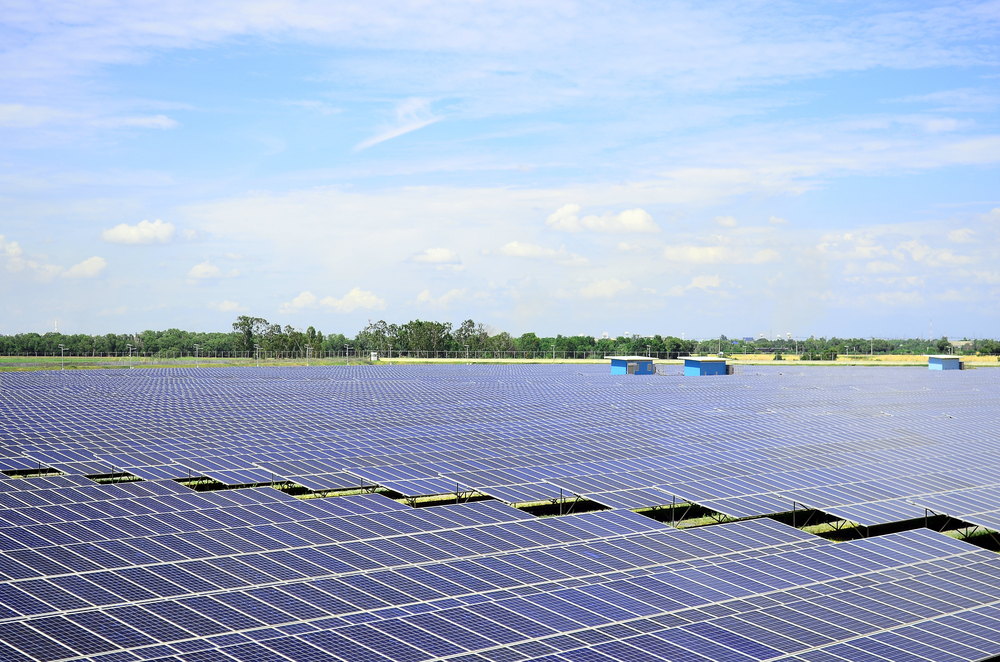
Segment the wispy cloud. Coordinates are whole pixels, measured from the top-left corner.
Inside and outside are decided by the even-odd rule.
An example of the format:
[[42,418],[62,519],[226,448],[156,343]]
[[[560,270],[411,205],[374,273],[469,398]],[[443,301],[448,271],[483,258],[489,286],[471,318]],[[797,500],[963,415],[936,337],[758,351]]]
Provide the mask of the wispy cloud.
[[354,149],[360,151],[375,145],[420,129],[443,119],[435,116],[431,112],[431,103],[429,99],[413,97],[403,101],[396,106],[396,122],[394,126],[384,129],[379,133],[357,144]]

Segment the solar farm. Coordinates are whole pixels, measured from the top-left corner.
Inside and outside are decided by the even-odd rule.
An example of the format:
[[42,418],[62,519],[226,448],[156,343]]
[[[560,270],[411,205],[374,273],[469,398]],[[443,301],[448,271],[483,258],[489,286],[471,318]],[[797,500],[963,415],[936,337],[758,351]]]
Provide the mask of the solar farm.
[[0,385],[0,660],[400,662],[540,662],[985,660],[1000,654],[1000,559],[993,533],[1000,529],[1000,370],[929,371],[925,368],[753,367],[731,376],[685,377],[675,365],[657,376],[610,375],[607,365],[455,365],[4,372]]

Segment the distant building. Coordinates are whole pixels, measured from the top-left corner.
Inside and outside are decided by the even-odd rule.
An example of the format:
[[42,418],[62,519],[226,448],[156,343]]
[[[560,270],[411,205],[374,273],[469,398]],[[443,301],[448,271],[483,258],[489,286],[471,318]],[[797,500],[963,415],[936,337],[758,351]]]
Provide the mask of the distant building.
[[640,375],[651,375],[656,374],[653,365],[653,359],[649,357],[633,356],[614,356],[608,357],[611,361],[611,375],[623,375],[627,374]]
[[930,370],[957,370],[965,368],[959,357],[954,355],[928,355],[928,366]]
[[684,363],[684,376],[691,376],[725,375],[730,374],[726,360],[724,358],[708,357],[690,357],[683,357]]

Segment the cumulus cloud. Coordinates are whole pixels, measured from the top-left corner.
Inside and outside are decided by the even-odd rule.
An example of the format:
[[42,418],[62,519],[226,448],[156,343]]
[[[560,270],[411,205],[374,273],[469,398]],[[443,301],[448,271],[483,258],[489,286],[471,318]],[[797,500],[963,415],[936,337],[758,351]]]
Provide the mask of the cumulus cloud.
[[721,278],[717,275],[711,276],[695,276],[687,286],[674,286],[667,291],[667,296],[683,296],[686,291],[693,289],[707,290],[709,288],[718,288],[721,284]]
[[304,291],[290,301],[282,304],[279,308],[280,313],[293,313],[322,307],[340,313],[347,313],[359,309],[381,310],[385,309],[385,301],[375,296],[372,292],[354,288],[343,297],[339,298],[328,296],[321,299],[310,291]]
[[196,265],[188,272],[188,279],[192,281],[219,278],[223,275],[220,268],[211,264],[209,260]]
[[629,281],[621,281],[617,279],[609,279],[607,280],[595,281],[590,284],[583,287],[579,290],[580,295],[585,298],[609,298],[632,288],[632,283]]
[[315,295],[308,291],[304,291],[289,302],[283,303],[279,308],[279,312],[284,313],[296,312],[306,309],[316,308],[319,303],[319,298]]
[[414,257],[414,261],[439,264],[444,263],[455,263],[460,261],[456,252],[446,248],[429,248]]
[[8,271],[13,272],[29,271],[42,281],[50,280],[62,271],[62,267],[57,265],[45,264],[25,257],[23,250],[16,241],[7,241],[4,236],[0,234],[0,258],[3,258]]
[[536,245],[514,241],[504,245],[498,251],[501,255],[533,259],[551,259],[557,264],[564,266],[584,266],[590,263],[588,259],[575,253],[568,253],[563,246],[556,250]]
[[977,261],[976,256],[966,255],[957,255],[948,249],[934,249],[915,240],[900,243],[897,251],[900,256],[905,249],[915,262],[923,262],[932,267],[945,266],[957,266],[971,264]]
[[1000,207],[998,207],[993,209],[989,212],[981,216],[981,220],[989,222],[1000,222]]
[[949,241],[957,243],[970,243],[975,241],[974,237],[977,233],[970,229],[966,228],[961,228],[949,232],[947,236]]
[[417,295],[416,302],[436,308],[447,308],[450,303],[454,301],[465,297],[467,289],[453,289],[437,298],[433,297],[429,290],[425,289]]
[[668,261],[692,264],[717,264],[721,263],[736,264],[762,264],[781,260],[780,255],[775,249],[763,249],[752,252],[740,250],[726,246],[705,246],[684,245],[680,246],[667,246],[664,250],[664,256]]
[[736,220],[733,216],[718,216],[714,218],[716,224],[722,227],[736,227],[738,224]]
[[320,305],[339,313],[348,313],[358,309],[379,310],[384,310],[386,306],[385,301],[375,295],[370,291],[361,290],[360,288],[354,288],[340,299],[328,296],[324,298],[320,301]]
[[789,223],[787,220],[781,217],[771,216],[768,222],[771,225],[781,225]]
[[140,244],[167,243],[172,239],[176,227],[171,223],[164,223],[158,219],[152,223],[147,220],[142,221],[135,225],[120,224],[110,229],[102,230],[102,239],[110,243],[127,244]]
[[868,233],[858,234],[846,233],[842,235],[832,234],[826,234],[821,237],[821,243],[816,246],[817,250],[832,257],[847,259],[870,259],[888,254],[887,250],[879,243],[877,237]]
[[441,270],[462,271],[465,266],[461,264],[461,260],[457,253],[447,248],[428,248],[413,257],[413,261],[437,265],[436,269]]
[[643,209],[625,210],[616,215],[608,214],[599,217],[595,215],[589,215],[582,218],[578,217],[581,207],[575,204],[566,204],[548,217],[545,224],[554,230],[575,233],[587,229],[598,232],[613,233],[655,233],[660,231],[659,227],[654,223],[651,216]]
[[240,305],[238,302],[227,300],[225,300],[220,303],[210,303],[208,307],[221,312],[230,312],[245,311],[249,308]]
[[97,276],[106,269],[107,263],[103,258],[95,256],[87,259],[73,266],[61,275],[65,278],[92,278]]

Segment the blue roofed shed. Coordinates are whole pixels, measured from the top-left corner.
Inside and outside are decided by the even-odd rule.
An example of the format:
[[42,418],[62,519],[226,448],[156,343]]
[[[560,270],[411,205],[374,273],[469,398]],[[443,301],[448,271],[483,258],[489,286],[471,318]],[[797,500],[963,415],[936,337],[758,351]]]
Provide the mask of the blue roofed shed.
[[949,355],[928,355],[928,366],[930,370],[957,370],[962,368],[961,362],[959,356]]
[[684,376],[728,375],[726,359],[713,357],[696,357],[690,356],[684,358]]
[[655,374],[655,370],[653,366],[653,359],[649,357],[635,356],[613,356],[608,358],[611,360],[611,375],[618,375],[632,374],[639,375],[651,375]]

